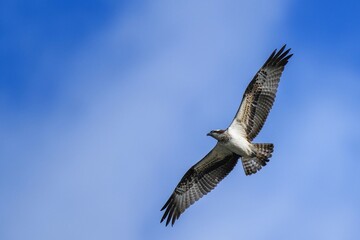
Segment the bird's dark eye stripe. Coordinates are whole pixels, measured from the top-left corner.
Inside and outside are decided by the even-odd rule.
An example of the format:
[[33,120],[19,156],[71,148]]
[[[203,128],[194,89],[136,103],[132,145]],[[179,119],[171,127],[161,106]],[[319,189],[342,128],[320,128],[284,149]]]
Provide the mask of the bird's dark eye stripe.
[[215,133],[220,133],[220,134],[225,132],[223,131],[225,130],[214,130]]

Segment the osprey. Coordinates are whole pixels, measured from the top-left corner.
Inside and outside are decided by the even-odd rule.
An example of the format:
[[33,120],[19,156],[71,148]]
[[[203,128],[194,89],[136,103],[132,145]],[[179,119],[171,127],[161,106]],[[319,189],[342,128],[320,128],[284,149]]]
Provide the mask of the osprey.
[[178,184],[170,197],[161,210],[165,210],[161,222],[166,219],[166,226],[171,222],[172,225],[188,207],[212,190],[234,168],[240,157],[246,175],[250,175],[255,173],[265,166],[272,154],[274,146],[272,143],[252,143],[252,141],[257,135],[263,126],[274,102],[280,78],[286,64],[293,54],[288,54],[291,49],[285,50],[286,44],[278,51],[275,49],[254,77],[246,89],[239,108],[232,122],[228,128],[224,130],[214,130],[206,134],[218,140],[216,146],[201,160],[188,170]]

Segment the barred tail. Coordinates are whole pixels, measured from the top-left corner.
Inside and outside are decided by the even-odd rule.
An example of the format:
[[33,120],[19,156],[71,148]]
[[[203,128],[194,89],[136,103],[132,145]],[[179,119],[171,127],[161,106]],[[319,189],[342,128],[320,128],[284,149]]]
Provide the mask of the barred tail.
[[274,147],[275,146],[271,143],[254,143],[252,145],[255,155],[256,156],[250,157],[243,157],[242,160],[243,167],[246,175],[250,175],[255,173],[260,170],[263,166],[265,166],[268,161],[269,163],[269,158],[271,158]]

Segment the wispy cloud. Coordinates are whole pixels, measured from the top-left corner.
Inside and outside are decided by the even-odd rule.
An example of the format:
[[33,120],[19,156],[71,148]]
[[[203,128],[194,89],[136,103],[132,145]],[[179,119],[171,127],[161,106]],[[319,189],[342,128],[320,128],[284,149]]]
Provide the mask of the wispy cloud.
[[[227,126],[240,102],[242,93],[253,74],[274,47],[280,47],[274,31],[284,25],[288,6],[282,1],[269,2],[263,1],[244,2],[226,1],[217,3],[204,1],[173,3],[159,0],[132,10],[102,29],[74,52],[61,75],[62,82],[53,111],[42,114],[31,112],[21,114],[2,111],[8,118],[0,127],[3,136],[0,141],[5,146],[3,168],[10,170],[3,175],[4,197],[0,201],[2,233],[5,239],[97,239],[135,239],[154,238],[159,239],[212,238],[220,235],[225,239],[242,237],[247,239],[282,238],[303,239],[311,236],[326,237],[332,232],[333,239],[346,232],[349,239],[357,232],[350,227],[360,220],[352,213],[360,210],[352,199],[350,186],[344,189],[347,179],[358,180],[356,175],[347,176],[347,166],[359,166],[353,159],[354,119],[359,113],[352,113],[345,96],[328,100],[328,92],[319,93],[311,91],[305,95],[309,101],[300,102],[298,90],[307,90],[301,83],[301,77],[315,74],[316,79],[322,77],[316,69],[307,75],[302,70],[312,66],[312,62],[291,63],[285,73],[286,81],[281,83],[278,101],[259,141],[275,141],[276,152],[268,167],[255,177],[245,178],[240,164],[218,188],[184,214],[175,229],[165,229],[159,222],[161,214],[159,209],[187,169],[209,151],[214,142],[204,135],[209,129]],[[344,219],[344,224],[335,224],[338,217]],[[326,232],[326,227],[333,227],[333,231]],[[328,80],[334,84],[337,77]],[[335,93],[335,84],[329,92]],[[340,192],[344,197],[336,196]]]

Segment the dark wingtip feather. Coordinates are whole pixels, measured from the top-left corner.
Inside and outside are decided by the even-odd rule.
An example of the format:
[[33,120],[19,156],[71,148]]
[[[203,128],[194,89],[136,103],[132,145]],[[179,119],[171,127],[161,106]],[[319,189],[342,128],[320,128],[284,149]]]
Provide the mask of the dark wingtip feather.
[[169,214],[166,222],[166,226],[170,223],[171,219],[173,219],[174,216],[173,215],[175,208],[175,204],[172,204],[171,207],[171,211],[170,209]]
[[274,56],[277,50],[276,48],[265,62],[264,65],[265,66],[270,62],[268,61],[272,61],[271,60]]
[[274,59],[280,58],[279,57],[282,53],[284,50],[286,46],[286,43],[276,54],[274,57]]
[[289,49],[282,53],[279,57],[281,59],[285,56],[290,52],[291,48],[289,48]]
[[291,54],[287,56],[281,60],[279,64],[283,66],[285,66],[290,58],[294,55],[292,54]]
[[160,211],[163,211],[169,204],[172,198],[172,196],[171,196],[161,209]]
[[263,67],[270,66],[285,66],[290,58],[293,54],[288,55],[291,50],[291,48],[290,48],[285,51],[284,51],[286,48],[286,44],[284,44],[278,52],[276,49],[274,51],[266,61]]
[[169,224],[172,214],[173,205],[172,205],[168,207],[165,214],[164,213],[163,219],[165,220],[166,218],[166,223],[165,225],[167,226]]
[[175,215],[172,217],[172,220],[171,225],[173,226],[177,218],[177,212],[173,214]]
[[162,208],[161,211],[165,210],[165,211],[160,221],[161,224],[166,218],[166,220],[165,225],[168,226],[171,221],[171,223],[172,227],[173,226],[175,222],[179,217],[180,214],[176,206],[176,203],[174,203],[174,196],[172,195]]
[[166,209],[161,219],[160,223],[162,223],[168,216],[168,219],[171,215],[171,213],[169,212],[174,206],[174,204],[172,204],[173,200],[173,196],[171,196],[167,202],[165,204],[161,210],[161,211],[165,209],[166,207]]

